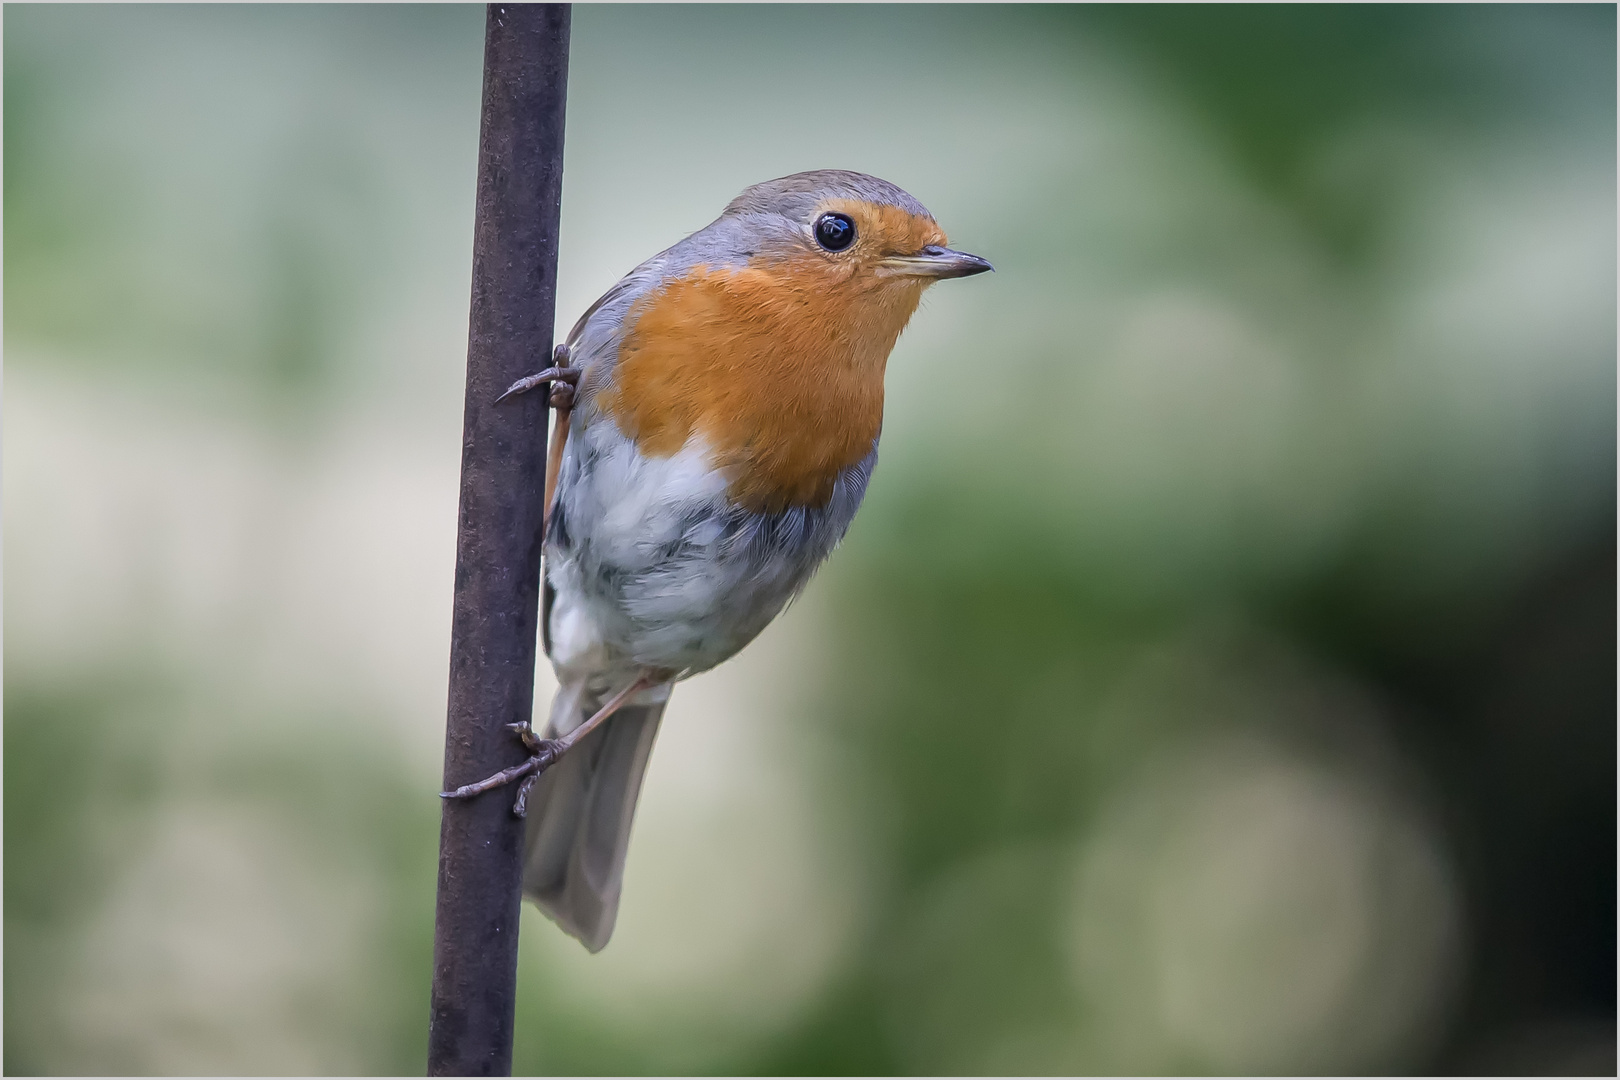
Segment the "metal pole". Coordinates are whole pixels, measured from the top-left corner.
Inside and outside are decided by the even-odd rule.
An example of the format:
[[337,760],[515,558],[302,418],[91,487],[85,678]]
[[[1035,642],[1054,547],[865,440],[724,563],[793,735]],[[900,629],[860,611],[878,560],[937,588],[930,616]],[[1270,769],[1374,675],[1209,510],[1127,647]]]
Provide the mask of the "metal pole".
[[[527,720],[532,712],[545,470],[547,394],[524,395],[492,407],[506,385],[549,363],[553,330],[570,18],[568,4],[490,4],[487,12],[468,358],[444,776],[447,791],[517,763],[528,755],[506,724]],[[443,802],[428,1057],[428,1075],[511,1075],[523,822],[513,816],[509,791]]]

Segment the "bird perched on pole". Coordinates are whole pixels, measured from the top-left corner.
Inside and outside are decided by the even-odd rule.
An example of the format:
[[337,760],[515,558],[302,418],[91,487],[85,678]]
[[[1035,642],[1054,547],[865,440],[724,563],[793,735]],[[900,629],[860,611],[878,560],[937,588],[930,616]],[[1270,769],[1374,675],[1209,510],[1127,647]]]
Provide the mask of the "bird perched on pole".
[[949,248],[940,226],[917,200],[893,184],[862,173],[821,169],[756,184],[734,199],[713,223],[636,267],[587,310],[558,351],[555,365],[514,385],[503,397],[550,383],[561,443],[547,497],[544,635],[559,684],[543,733],[518,731],[533,755],[522,765],[444,795],[466,798],[521,779],[514,812],[528,815],[523,890],[545,913],[594,953],[606,944],[614,927],[632,818],[657,729],[674,684],[734,656],[785,607],[844,535],[859,507],[876,461],[888,355],[931,282],[992,270],[987,260]]

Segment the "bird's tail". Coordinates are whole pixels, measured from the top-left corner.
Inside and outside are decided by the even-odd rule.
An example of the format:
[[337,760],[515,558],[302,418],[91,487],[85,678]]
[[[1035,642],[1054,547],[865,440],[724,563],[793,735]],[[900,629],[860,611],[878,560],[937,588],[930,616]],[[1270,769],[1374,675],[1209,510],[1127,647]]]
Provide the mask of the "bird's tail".
[[[646,768],[667,699],[654,703],[625,705],[585,737],[540,777],[530,797],[523,878],[524,891],[550,918],[594,954],[607,944],[615,923],[632,820]],[[556,693],[544,738],[567,734],[601,707],[581,686],[561,686]]]

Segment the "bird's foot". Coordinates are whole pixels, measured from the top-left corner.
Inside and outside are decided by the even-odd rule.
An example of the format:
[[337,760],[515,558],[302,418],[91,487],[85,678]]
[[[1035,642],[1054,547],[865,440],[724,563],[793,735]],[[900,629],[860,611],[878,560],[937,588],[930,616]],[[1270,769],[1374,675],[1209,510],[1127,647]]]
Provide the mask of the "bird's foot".
[[441,798],[452,799],[470,798],[521,779],[512,814],[520,819],[526,817],[528,798],[535,784],[546,769],[557,761],[569,745],[562,740],[540,739],[527,722],[506,725],[516,732],[531,756],[523,763],[500,771],[480,781],[440,793]]
[[616,712],[632,695],[653,684],[654,674],[645,673],[616,694],[591,717],[568,734],[558,739],[544,739],[536,735],[529,723],[514,723],[506,726],[516,732],[531,756],[527,761],[496,773],[480,781],[440,793],[441,798],[470,798],[521,779],[522,783],[514,802],[513,813],[518,818],[526,818],[528,797],[539,777],[574,745]]
[[567,344],[560,344],[555,347],[551,366],[539,372],[516,381],[495,400],[497,404],[514,395],[525,393],[543,384],[552,384],[549,401],[552,406],[561,409],[571,409],[575,395],[575,391],[583,370],[569,363],[570,355]]

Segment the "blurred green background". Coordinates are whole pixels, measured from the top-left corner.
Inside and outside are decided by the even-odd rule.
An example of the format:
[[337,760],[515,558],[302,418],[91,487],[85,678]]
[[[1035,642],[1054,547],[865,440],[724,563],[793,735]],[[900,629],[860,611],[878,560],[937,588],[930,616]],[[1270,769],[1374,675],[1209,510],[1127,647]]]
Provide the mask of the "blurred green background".
[[[548,1073],[1613,1072],[1615,1067],[1616,24],[1614,7],[581,7],[575,8],[558,322],[564,325],[637,261],[706,223],[744,185],[805,168],[852,167],[899,182],[998,273],[934,288],[891,359],[883,460],[849,539],[800,602],[740,657],[675,694],[638,817],[617,937],[595,958],[525,908],[515,1066]],[[5,1071],[12,1073],[418,1073],[423,1069],[484,15],[478,6],[76,6],[4,8]]]

